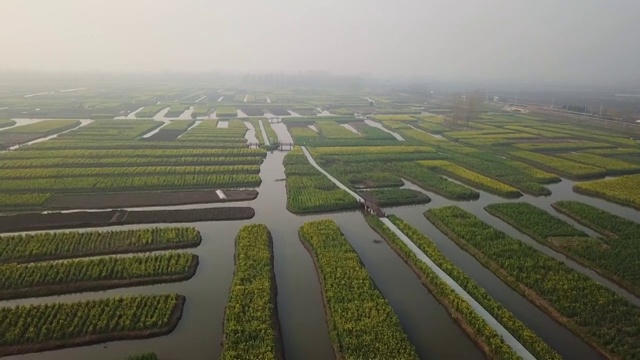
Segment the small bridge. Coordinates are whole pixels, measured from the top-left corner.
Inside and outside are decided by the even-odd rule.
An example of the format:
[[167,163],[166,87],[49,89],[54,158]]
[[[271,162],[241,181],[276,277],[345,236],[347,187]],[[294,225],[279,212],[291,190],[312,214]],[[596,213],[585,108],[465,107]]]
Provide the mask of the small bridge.
[[364,211],[376,216],[380,218],[384,218],[386,216],[384,212],[380,206],[375,202],[369,201],[370,200],[366,200],[359,202],[362,206]]
[[259,148],[260,144],[255,142],[249,142],[248,144],[249,148],[257,148],[255,149]]
[[281,150],[293,150],[294,146],[294,143],[292,142],[282,142],[278,143],[278,149]]
[[268,118],[269,123],[280,123],[282,122],[282,118],[278,117],[270,117],[272,118]]

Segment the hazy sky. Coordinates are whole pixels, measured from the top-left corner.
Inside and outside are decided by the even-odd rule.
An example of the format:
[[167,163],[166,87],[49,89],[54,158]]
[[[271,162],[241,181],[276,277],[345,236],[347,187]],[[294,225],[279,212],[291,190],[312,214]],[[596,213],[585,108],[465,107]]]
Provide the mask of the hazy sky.
[[322,0],[46,0],[0,0],[0,70],[96,71],[119,72],[142,71],[296,71],[319,70],[342,74],[403,75],[423,75],[441,79],[500,80],[640,80],[640,0]]

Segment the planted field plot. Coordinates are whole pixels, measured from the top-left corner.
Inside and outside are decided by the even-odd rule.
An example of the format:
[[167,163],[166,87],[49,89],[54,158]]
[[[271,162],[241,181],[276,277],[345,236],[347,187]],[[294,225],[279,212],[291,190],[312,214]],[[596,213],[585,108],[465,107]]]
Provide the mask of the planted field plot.
[[16,123],[14,120],[0,119],[0,129],[1,129],[5,128],[10,127],[16,124]]
[[[538,170],[526,164],[520,163],[511,159],[507,159],[487,153],[480,152],[464,156],[456,155],[451,156],[452,161],[461,166],[496,180],[512,186],[526,193],[538,196],[552,194],[549,190],[540,184],[540,182],[546,182],[561,181],[558,177]],[[537,176],[531,175],[536,174]]]
[[[527,234],[536,240],[564,254],[593,269],[635,293],[640,295],[640,249],[631,232],[640,230],[640,224],[621,218],[606,212],[578,202],[557,202],[553,207],[590,227],[591,219],[600,216],[598,222],[604,224],[609,230],[602,231],[610,235],[605,239],[597,238],[589,238],[586,234],[543,210],[526,203],[491,204],[485,208],[488,212],[502,219],[522,232]],[[620,225],[619,229],[611,229],[613,224]],[[619,236],[608,231],[613,230],[623,235]]]
[[637,165],[615,159],[588,153],[569,153],[565,154],[558,154],[558,156],[569,160],[606,169],[609,174],[627,174],[640,172],[640,165]]
[[42,305],[32,305],[0,308],[1,329],[0,334],[0,356],[37,352],[51,349],[86,345],[118,340],[125,340],[154,337],[170,333],[178,324],[185,301],[185,297],[175,294],[169,295],[151,295],[135,296],[67,303],[58,303]]
[[417,163],[407,162],[393,164],[391,168],[398,176],[405,178],[419,186],[425,190],[430,191],[449,199],[454,200],[471,200],[476,199],[480,196],[478,192],[470,188],[452,181],[440,175]]
[[167,104],[164,104],[160,105],[150,105],[146,106],[140,111],[135,114],[136,118],[141,119],[147,119],[152,118],[165,108],[171,107]]
[[319,162],[325,165],[330,165],[336,163],[398,162],[407,161],[443,159],[444,155],[438,153],[429,147],[421,146],[356,146],[352,147],[314,147],[309,150]]
[[248,116],[262,116],[264,115],[264,111],[262,108],[254,106],[248,107],[250,106],[244,106],[246,107],[241,107],[240,110]]
[[388,359],[419,359],[413,346],[409,341],[397,317],[389,304],[376,287],[356,253],[333,220],[321,220],[305,223],[299,230],[300,239],[313,257],[321,282],[330,335],[337,357],[348,359],[352,358],[365,359],[383,358]]
[[31,124],[14,127],[0,132],[0,149],[5,149],[37,139],[65,131],[74,128],[81,124],[78,120],[48,120]]
[[509,285],[559,322],[570,329],[593,347],[606,356],[622,358],[635,358],[640,356],[640,344],[637,326],[640,322],[640,309],[588,277],[541,253],[526,244],[503,233],[488,225],[475,216],[455,206],[427,210],[425,214],[430,221],[450,238]]
[[150,119],[157,115],[159,112],[169,107],[169,104],[164,104],[160,105],[148,105],[146,106],[141,110],[136,113],[136,118],[139,119]]
[[167,125],[162,127],[157,133],[147,138],[147,140],[158,141],[170,141],[175,140],[181,135],[186,132],[189,128],[195,124],[195,121],[178,120],[174,120]]
[[355,199],[345,191],[339,188],[310,164],[300,149],[296,149],[288,153],[284,160],[286,179],[287,203],[287,209],[293,213],[305,213],[351,209],[355,209],[359,206]]
[[165,117],[170,118],[176,118],[180,116],[185,111],[190,107],[189,105],[179,104],[171,104],[170,107],[169,111],[165,114]]
[[208,221],[219,221],[244,220],[253,218],[256,212],[250,207],[214,207],[212,208],[200,208],[180,210],[145,210],[135,211],[121,210],[99,211],[86,211],[51,213],[23,213],[12,215],[0,216],[0,232],[11,232],[79,228],[114,226],[131,224],[182,223]]
[[195,105],[191,117],[194,119],[203,117],[207,117],[212,111],[212,108],[208,105]]
[[[383,237],[389,244],[418,275],[423,283],[461,326],[480,346],[488,358],[516,358],[517,356],[512,349],[492,327],[472,309],[468,302],[454,292],[448,284],[443,280],[424,262],[417,257],[402,240],[376,217],[368,216],[367,221],[371,227]],[[443,254],[432,240],[398,217],[391,215],[388,219],[443,271],[472,297],[533,355],[540,359],[560,359],[561,357],[533,332],[528,328],[509,311],[498,302],[493,299],[488,293],[448,259]]]
[[93,291],[161,283],[183,281],[189,279],[195,274],[198,263],[198,255],[174,252],[165,254],[145,255],[138,255],[127,257],[105,257],[48,262],[41,262],[34,264],[16,264],[0,265],[0,299],[4,300],[31,297],[38,297],[80,292]]
[[130,230],[44,233],[13,235],[0,237],[0,264],[11,263],[21,263],[81,257],[125,253],[142,252],[185,248],[198,246],[201,241],[201,234],[195,228],[185,227],[167,227]]
[[570,151],[590,149],[612,148],[616,146],[608,144],[594,142],[584,141],[576,141],[574,142],[568,142],[546,143],[526,143],[514,145],[514,146],[524,150],[533,151],[543,152],[560,151]]
[[504,197],[515,198],[523,195],[518,190],[513,187],[466,169],[447,161],[437,160],[431,161],[420,161],[419,164],[443,175],[448,176],[469,185]]
[[601,168],[572,161],[552,156],[526,151],[517,151],[511,152],[509,154],[526,163],[528,163],[543,170],[547,171],[572,179],[584,179],[602,177],[606,175],[607,171]]
[[371,117],[373,120],[380,121],[404,121],[413,122],[417,121],[416,117],[409,115],[398,114],[396,115],[375,115]]
[[227,117],[229,118],[238,116],[237,115],[237,109],[236,107],[224,106],[220,106],[215,109],[215,114],[218,118]]
[[431,200],[428,196],[418,191],[407,189],[392,189],[372,189],[366,191],[362,190],[357,193],[366,200],[367,200],[385,207],[390,206],[412,205],[419,204],[426,204]]
[[272,238],[266,225],[256,224],[243,226],[236,237],[235,271],[225,312],[224,333],[222,342],[223,348],[220,359],[283,359],[280,330],[278,322],[277,301],[276,297],[277,293],[273,261]]
[[290,112],[283,108],[279,107],[273,107],[269,108],[269,110],[270,113],[276,116],[290,116],[291,114]]
[[163,125],[161,122],[150,120],[102,120],[95,121],[74,131],[66,133],[51,141],[51,143],[61,141],[90,141],[88,142],[116,140],[120,141],[127,140],[132,140],[140,137]]
[[255,174],[212,174],[201,173],[188,176],[179,176],[168,174],[149,176],[106,177],[96,176],[50,179],[37,178],[17,180],[5,180],[0,183],[0,191],[7,192],[36,192],[40,191],[59,192],[73,192],[100,191],[105,192],[137,190],[145,189],[150,190],[200,189],[217,188],[250,187],[258,186],[261,181],[259,175]]
[[640,209],[640,175],[629,175],[611,179],[607,179],[582,183],[574,184],[574,191],[585,194],[603,198],[626,206],[630,206],[635,208]]
[[180,137],[179,141],[192,142],[207,142],[211,144],[236,144],[246,146],[247,141],[244,137],[248,129],[241,120],[234,119],[234,120],[229,121],[229,126],[225,128],[219,127],[219,122],[215,120],[204,120],[197,126],[192,128]]
[[350,122],[344,125],[352,126],[355,132],[347,128],[336,121],[322,120],[312,124],[305,121],[298,121],[297,120],[288,121],[288,128],[293,137],[296,144],[304,144],[308,146],[330,146],[334,147],[345,146],[375,146],[398,145],[398,141],[392,135],[363,123]]
[[333,165],[325,166],[324,169],[330,173],[343,184],[356,188],[370,188],[393,187],[399,187],[404,185],[403,181],[397,176],[388,171],[384,171],[385,167],[383,163],[365,163],[359,162],[346,164],[337,163]]
[[[154,206],[169,206],[193,204],[247,201],[254,200],[258,195],[257,190],[199,190],[151,192],[131,192],[100,194],[59,194],[51,198],[46,204],[46,209],[109,209]],[[221,191],[224,197],[219,196]]]

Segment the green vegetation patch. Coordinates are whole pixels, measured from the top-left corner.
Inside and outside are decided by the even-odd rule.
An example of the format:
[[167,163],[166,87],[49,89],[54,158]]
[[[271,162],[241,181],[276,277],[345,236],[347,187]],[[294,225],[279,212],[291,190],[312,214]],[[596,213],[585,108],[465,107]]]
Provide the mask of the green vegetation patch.
[[320,220],[306,223],[299,229],[300,239],[312,254],[322,284],[330,338],[334,346],[337,357],[347,359],[418,359],[415,349],[404,332],[399,320],[390,305],[377,288],[354,250],[333,220]]
[[110,254],[161,250],[194,247],[200,244],[201,238],[199,231],[191,227],[165,227],[161,228],[154,228],[130,230],[104,231],[64,232],[41,233],[14,235],[7,235],[0,237],[0,263],[18,263]]
[[640,174],[635,175],[629,175],[616,178],[574,184],[573,189],[578,192],[599,197],[618,203],[640,209]]
[[224,328],[222,353],[219,359],[283,359],[277,313],[276,287],[273,262],[272,237],[266,225],[260,224],[242,226],[236,238],[235,271],[225,312]]
[[24,305],[0,308],[0,356],[4,356],[72,346],[77,346],[124,339],[148,338],[169,333],[177,324],[185,300],[183,296],[175,294],[167,295],[147,295],[111,298],[70,303],[57,303],[38,305]]
[[129,286],[186,280],[195,274],[198,261],[197,255],[186,253],[167,253],[154,255],[140,255],[129,257],[105,257],[36,263],[30,264],[10,264],[0,265],[0,300],[17,298],[45,296]]
[[[484,343],[489,350],[487,354],[488,358],[519,358],[497,333],[471,308],[469,304],[458,295],[432,270],[422,261],[391,231],[376,217],[368,216],[367,221],[378,233],[382,235],[409,265],[420,274],[421,280],[447,309],[457,321],[462,321],[466,325],[465,329],[472,328],[470,336],[477,341]],[[424,253],[442,270],[446,273],[498,321],[528,350],[539,359],[560,359],[559,355],[548,345],[498,302],[493,299],[487,292],[442,254],[433,241],[397,216],[392,215],[388,218]]]
[[480,262],[513,288],[600,351],[611,357],[626,358],[640,357],[640,335],[637,328],[640,323],[640,309],[623,298],[584,275],[570,268],[563,263],[541,253],[528,245],[501,232],[483,222],[475,216],[455,206],[427,210],[425,214],[430,221],[460,246],[477,258]]

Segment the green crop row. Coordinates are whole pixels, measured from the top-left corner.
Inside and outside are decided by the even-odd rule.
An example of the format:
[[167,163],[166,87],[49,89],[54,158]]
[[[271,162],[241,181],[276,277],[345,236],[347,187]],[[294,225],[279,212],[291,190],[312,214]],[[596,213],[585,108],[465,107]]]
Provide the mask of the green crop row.
[[[548,345],[498,302],[493,299],[487,292],[442,254],[433,241],[413,227],[398,217],[392,215],[388,218],[426,255],[442,270],[446,273],[471,296],[502,325],[531,353],[539,359],[560,359],[559,355]],[[378,218],[370,216],[367,220],[372,227],[386,239],[411,267],[419,271],[421,279],[431,291],[456,319],[463,319],[464,324],[472,328],[472,337],[485,344],[489,349],[488,358],[519,358],[504,341],[470,306],[467,302],[458,295],[434,272],[422,261],[391,231]]]
[[640,232],[640,224],[615,215],[583,203],[572,201],[561,201],[553,204],[554,208],[590,228],[606,236],[598,241],[583,241],[566,244],[561,248],[574,258],[615,281],[640,297],[640,244],[637,239]]
[[599,167],[607,170],[608,173],[613,174],[624,174],[640,172],[640,166],[619,160],[605,157],[593,154],[583,153],[568,153],[566,154],[560,154],[557,156],[576,162]]
[[282,358],[281,353],[279,328],[277,324],[277,312],[276,287],[273,263],[272,238],[266,225],[260,224],[242,226],[236,238],[235,271],[225,312],[224,328],[222,353],[219,359],[275,359]]
[[200,141],[184,141],[181,136],[179,141],[124,141],[108,139],[103,139],[100,141],[83,139],[75,141],[69,139],[65,140],[59,140],[55,139],[30,145],[29,147],[22,148],[21,152],[27,151],[54,150],[75,150],[86,149],[95,150],[118,149],[125,149],[129,150],[138,149],[174,149],[223,148],[246,148],[246,144],[228,143],[207,143]]
[[[357,208],[358,204],[356,200],[346,192],[339,188],[310,164],[300,149],[297,148],[287,154],[284,161],[286,174],[287,208],[291,213],[303,213],[340,210]],[[300,175],[290,175],[293,170]]]
[[393,135],[384,131],[380,129],[369,125],[363,122],[357,123],[351,125],[363,136],[369,140],[389,140],[393,141],[396,140]]
[[329,334],[338,358],[349,359],[419,359],[403,330],[400,322],[387,301],[379,291],[362,264],[358,256],[333,220],[320,220],[306,223],[299,229],[300,239],[312,254],[321,282],[329,329]]
[[460,246],[473,255],[486,267],[520,293],[601,352],[612,358],[640,358],[640,343],[639,339],[640,309],[623,298],[588,277],[570,268],[563,263],[545,255],[526,244],[503,233],[488,225],[475,216],[455,206],[427,210],[425,214],[432,223]]
[[574,184],[573,189],[578,192],[599,197],[618,203],[640,209],[640,174],[635,175],[629,175],[616,178]]
[[187,227],[166,227],[130,230],[66,232],[41,233],[0,236],[0,263],[18,263],[110,254],[159,250],[181,248],[197,246],[201,240],[201,235],[195,228]]
[[75,126],[80,125],[80,122],[76,120],[44,120],[35,123],[14,127],[10,129],[5,130],[0,133],[0,137],[6,134],[33,133],[44,134],[60,131],[71,128]]
[[523,202],[516,202],[514,203],[497,203],[486,206],[485,210],[491,214],[503,220],[538,241],[547,245],[551,243],[551,238],[568,237],[587,237],[587,234],[575,228],[566,222],[531,204]]
[[208,105],[195,105],[192,113],[191,116],[194,120],[195,119],[199,117],[203,117],[208,116],[212,108]]
[[10,194],[4,193],[0,194],[0,208],[14,208],[34,206],[40,206],[44,204],[51,198],[52,194],[50,193],[40,193],[30,192],[23,194]]
[[168,107],[170,107],[166,104],[162,104],[160,105],[150,105],[146,106],[141,110],[136,113],[136,118],[140,119],[151,118],[157,114],[162,110]]
[[53,192],[72,191],[109,191],[155,189],[183,189],[229,187],[256,187],[260,185],[261,180],[258,174],[191,174],[187,176],[165,175],[145,176],[107,177],[83,177],[13,180],[4,180],[0,182],[0,191],[49,191]]
[[193,273],[197,264],[197,256],[192,254],[175,252],[155,255],[140,255],[128,257],[122,257],[118,256],[34,263],[30,264],[10,264],[0,265],[0,300],[26,297],[47,296],[75,292],[79,292],[131,285],[146,284],[161,282],[183,280]]
[[172,104],[170,107],[169,111],[165,114],[165,117],[169,118],[173,118],[178,117],[186,110],[190,107],[188,105],[180,104]]
[[119,176],[142,175],[179,175],[202,174],[258,174],[260,171],[260,165],[229,165],[227,166],[159,166],[137,167],[103,167],[91,168],[87,167],[65,168],[54,167],[42,168],[8,169],[0,169],[0,179],[20,179],[53,178],[85,177],[98,176]]
[[219,166],[226,165],[260,165],[263,161],[263,157],[224,157],[226,156],[214,157],[205,156],[199,157],[139,157],[133,156],[131,157],[107,158],[64,158],[56,159],[52,158],[32,159],[21,159],[0,161],[0,169],[39,168],[74,167],[128,167],[151,166],[167,166],[172,165],[176,166],[197,165],[215,165]]
[[462,182],[501,196],[512,198],[518,197],[522,195],[518,190],[511,186],[471,171],[447,161],[437,160],[432,161],[421,161],[417,163],[421,165]]
[[90,141],[94,140],[107,141],[115,140],[117,141],[132,140],[141,136],[162,125],[162,122],[150,120],[98,120],[73,131],[63,134],[52,140],[52,142],[63,141]]
[[325,138],[332,139],[345,139],[358,138],[362,136],[353,132],[340,125],[334,121],[319,121],[315,123],[316,128],[318,128],[320,135]]
[[236,117],[237,115],[237,109],[236,107],[226,106],[220,106],[215,109],[215,113],[217,117]]
[[342,183],[357,188],[390,187],[399,187],[404,184],[400,178],[393,174],[385,170],[385,164],[377,162],[373,163],[359,163],[340,164],[340,163],[323,167]]
[[358,192],[364,199],[372,199],[381,206],[398,206],[402,205],[425,204],[430,202],[431,200],[428,196],[419,191],[408,189],[376,189]]
[[313,148],[309,150],[314,156],[339,155],[359,155],[382,154],[404,154],[427,153],[433,153],[434,151],[432,148],[424,146],[363,146],[359,147],[329,147]]
[[134,157],[160,157],[164,158],[171,157],[219,156],[232,157],[255,156],[266,157],[266,152],[261,149],[250,149],[246,148],[238,149],[186,148],[180,149],[122,149],[100,150],[92,150],[88,149],[74,150],[38,151],[15,151],[4,153],[0,156],[2,160],[24,159],[63,158],[111,158]]
[[606,170],[598,167],[587,165],[564,159],[547,155],[524,151],[516,151],[509,154],[513,156],[540,168],[557,174],[561,176],[565,176],[569,178],[578,179],[600,177],[606,175]]
[[414,163],[405,162],[391,165],[391,169],[397,174],[416,184],[425,190],[433,192],[449,199],[458,200],[471,200],[479,197],[479,193],[465,186],[449,180],[437,174],[425,167]]
[[451,160],[457,164],[493,179],[510,185],[517,188],[523,192],[535,195],[550,195],[551,193],[548,189],[537,182],[537,179],[524,172],[519,168],[512,165],[515,161],[504,159],[500,157],[481,153],[483,158],[472,156],[452,156]]
[[175,120],[176,121],[171,121],[168,125],[164,126],[160,131],[185,131],[195,123],[195,121]]
[[129,339],[160,335],[160,330],[171,327],[175,313],[180,312],[185,298],[175,294],[168,295],[145,295],[94,300],[70,303],[57,303],[38,305],[24,305],[0,308],[0,356],[34,351],[30,348],[36,347],[41,350],[95,342],[97,338],[106,341],[112,338],[117,339],[125,336]]
[[566,151],[573,150],[592,149],[607,148],[614,147],[613,145],[601,143],[586,141],[577,141],[573,142],[567,142],[549,143],[545,142],[539,143],[521,143],[514,146],[523,150],[534,151],[555,151],[562,150]]

